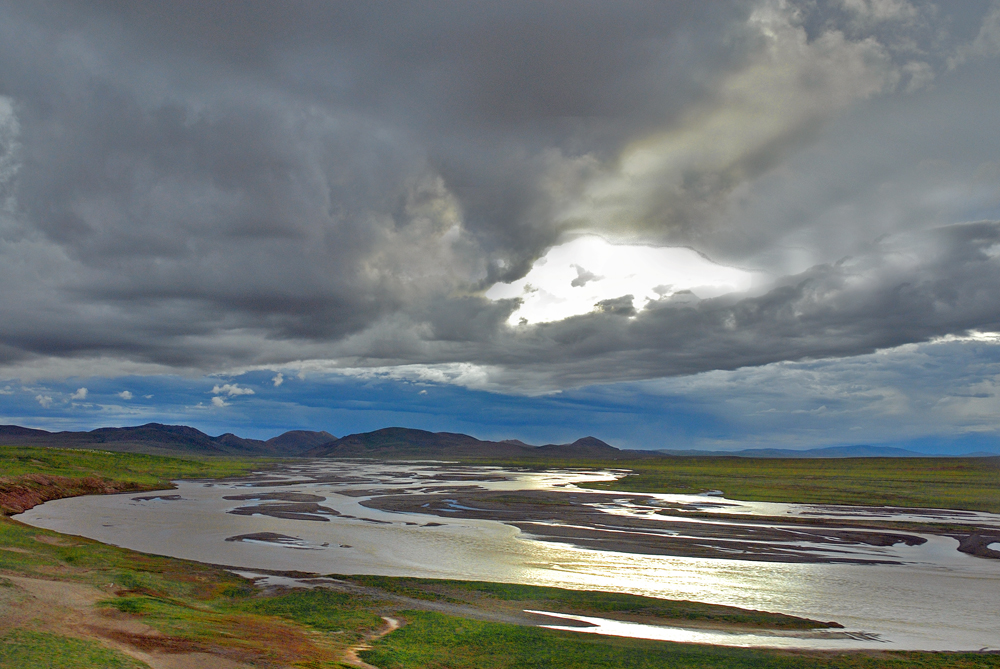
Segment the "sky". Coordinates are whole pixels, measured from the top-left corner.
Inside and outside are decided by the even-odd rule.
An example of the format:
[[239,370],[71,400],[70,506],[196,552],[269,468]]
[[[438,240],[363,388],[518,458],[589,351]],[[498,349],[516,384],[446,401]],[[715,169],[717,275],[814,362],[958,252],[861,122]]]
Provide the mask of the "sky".
[[0,0],[0,422],[56,430],[164,422],[264,439],[290,429],[326,430],[338,436],[395,425],[546,444],[591,434],[619,447],[727,450],[872,444],[946,453],[1000,450],[1000,44],[1000,1],[834,0],[700,2],[515,0],[355,3],[304,1]]

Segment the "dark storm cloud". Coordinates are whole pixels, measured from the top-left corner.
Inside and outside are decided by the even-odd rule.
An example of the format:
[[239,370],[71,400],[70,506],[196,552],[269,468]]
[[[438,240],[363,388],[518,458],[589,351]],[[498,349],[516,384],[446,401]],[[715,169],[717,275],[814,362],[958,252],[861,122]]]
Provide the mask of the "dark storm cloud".
[[[914,116],[915,138],[890,145],[892,155],[956,161],[937,186],[981,180],[976,207],[902,205],[924,182],[895,165],[880,183],[860,179],[855,152],[872,142],[836,124],[856,113],[881,137],[879,100],[926,94],[920,109],[949,109],[990,77],[967,75],[992,57],[986,5],[971,5],[952,16],[927,3],[881,2],[782,3],[539,2],[467,3],[54,2],[0,3],[0,359],[13,374],[38,364],[57,374],[84,359],[202,371],[314,361],[356,365],[459,364],[488,367],[501,384],[548,386],[691,372],[812,356],[845,355],[996,322],[991,299],[958,297],[987,291],[996,272],[981,237],[960,240],[962,227],[931,234],[912,271],[897,268],[885,246],[866,248],[881,233],[915,244],[909,231],[988,216],[995,179],[985,158],[974,164],[956,152],[932,151],[929,138],[942,115]],[[707,301],[691,307],[659,302],[637,313],[615,294],[594,314],[521,331],[505,323],[518,304],[479,296],[495,281],[517,279],[566,234],[583,232],[688,246],[729,261],[793,275],[764,297]],[[899,216],[880,218],[873,201],[889,184]],[[862,193],[860,210],[845,217],[835,189]],[[830,166],[830,189],[801,184],[801,175]],[[949,126],[963,141],[993,121],[994,110],[965,130]],[[827,264],[848,253],[865,267]],[[836,146],[819,158],[808,152],[825,142]]]
[[[7,152],[19,153],[19,172],[6,180],[14,210],[4,224],[5,251],[23,265],[8,268],[5,310],[11,315],[5,339],[27,355],[115,352],[171,364],[227,364],[247,357],[243,347],[203,341],[214,333],[252,332],[262,337],[332,340],[360,330],[407,304],[485,278],[490,247],[524,265],[559,234],[546,226],[535,180],[547,166],[536,154],[576,133],[593,149],[590,132],[613,145],[627,139],[633,127],[654,122],[697,92],[696,73],[668,63],[678,32],[690,40],[703,24],[738,13],[636,3],[623,8],[585,3],[568,12],[555,3],[394,5],[370,6],[340,3],[96,3],[6,5],[0,90],[14,106]],[[45,316],[24,312],[24,301]]]

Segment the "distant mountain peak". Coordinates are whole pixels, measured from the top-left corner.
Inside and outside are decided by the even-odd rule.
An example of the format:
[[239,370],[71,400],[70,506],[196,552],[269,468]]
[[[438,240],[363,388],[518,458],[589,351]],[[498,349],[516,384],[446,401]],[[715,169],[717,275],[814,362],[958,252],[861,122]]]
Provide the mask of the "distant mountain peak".
[[588,447],[609,449],[618,450],[618,449],[595,437],[591,436],[587,436],[577,440],[571,444],[571,446],[580,447]]
[[188,454],[295,456],[308,449],[336,438],[328,432],[292,431],[266,441],[243,438],[229,432],[214,438],[193,427],[182,425],[173,425],[151,422],[139,426],[98,428],[87,432],[75,432],[67,431],[55,433],[16,426],[0,426],[0,435],[4,443],[59,447],[90,448],[157,453]]

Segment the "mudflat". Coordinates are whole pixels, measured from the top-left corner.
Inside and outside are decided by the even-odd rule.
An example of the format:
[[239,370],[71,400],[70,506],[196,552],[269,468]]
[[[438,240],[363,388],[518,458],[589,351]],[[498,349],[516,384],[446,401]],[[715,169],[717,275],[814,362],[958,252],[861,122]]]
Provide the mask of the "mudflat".
[[[986,548],[991,543],[1000,541],[1000,531],[994,527],[912,524],[908,533],[905,523],[884,523],[816,518],[705,514],[705,504],[665,504],[655,497],[636,494],[615,496],[613,500],[601,493],[530,490],[513,493],[506,491],[466,490],[446,493],[375,496],[361,504],[384,511],[499,521],[514,526],[538,540],[569,543],[579,547],[639,554],[738,559],[757,561],[868,564],[900,564],[899,559],[863,557],[848,551],[853,547],[918,546],[928,541],[914,532],[960,538],[960,551],[991,558],[1000,558],[1000,553]],[[628,510],[628,514],[608,512],[613,509]]]

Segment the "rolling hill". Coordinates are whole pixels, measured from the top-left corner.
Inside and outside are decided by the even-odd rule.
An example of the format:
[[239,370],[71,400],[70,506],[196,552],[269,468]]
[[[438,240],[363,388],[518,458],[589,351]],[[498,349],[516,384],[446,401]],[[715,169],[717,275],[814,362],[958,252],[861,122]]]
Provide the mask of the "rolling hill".
[[11,425],[0,425],[0,444],[99,449],[117,451],[154,453],[294,457],[311,448],[336,438],[328,432],[290,431],[266,441],[242,438],[229,432],[214,438],[192,427],[151,423],[140,426],[100,428],[86,432],[51,432]]

